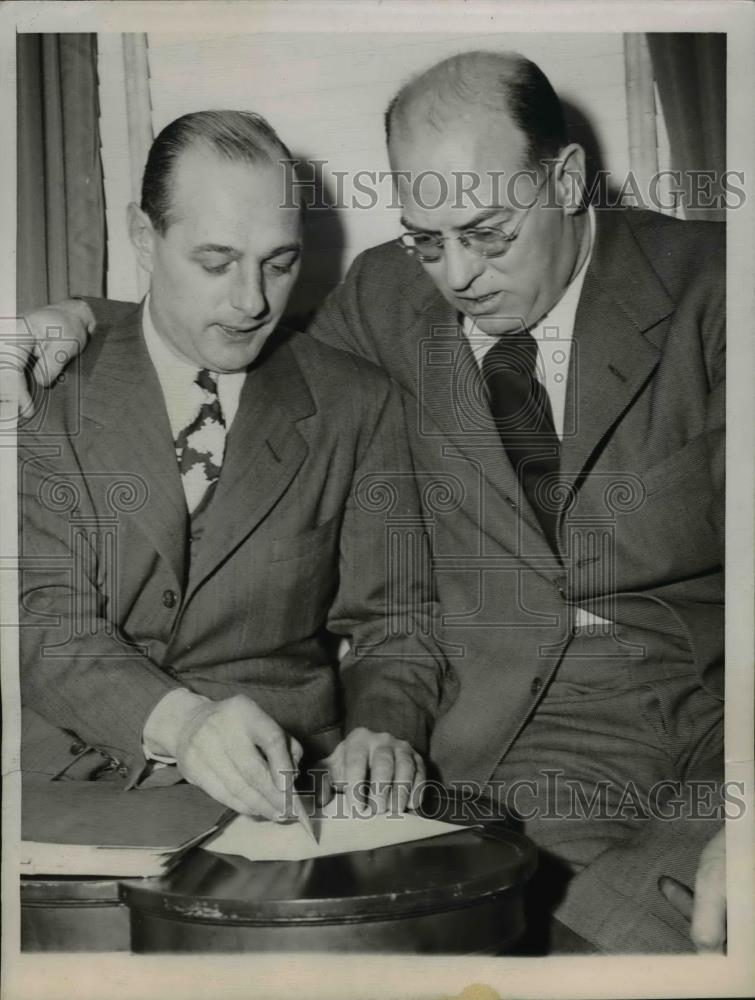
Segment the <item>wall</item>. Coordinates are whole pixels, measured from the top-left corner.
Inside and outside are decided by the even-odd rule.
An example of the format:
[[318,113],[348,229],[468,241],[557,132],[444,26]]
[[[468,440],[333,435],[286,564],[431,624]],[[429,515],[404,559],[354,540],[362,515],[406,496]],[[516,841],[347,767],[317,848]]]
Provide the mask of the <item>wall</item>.
[[[629,167],[623,38],[621,34],[414,35],[398,34],[296,34],[288,33],[232,36],[148,35],[148,44],[152,122],[155,134],[169,121],[187,111],[216,107],[253,109],[268,117],[298,157],[328,161],[323,170],[326,200],[334,201],[337,180],[332,171],[387,170],[382,117],[388,102],[402,80],[449,54],[470,48],[516,49],[540,64],[565,102],[574,138],[587,146],[597,161],[622,179]],[[398,231],[398,213],[390,205],[390,184],[385,181],[379,188],[381,202],[369,211],[354,207],[311,213],[308,236],[308,262],[295,308],[302,311],[313,304],[325,286],[334,284],[357,253],[370,245],[392,238]],[[104,151],[109,212],[122,213],[121,204],[130,197],[126,174],[128,163],[121,146],[123,128],[111,124],[103,130],[103,145],[111,142],[110,154]],[[103,114],[111,106],[118,112],[118,64],[112,53],[112,36],[104,44],[110,55],[100,66],[103,83]],[[135,294],[133,266],[126,266],[121,250],[112,251],[109,295]],[[124,238],[120,220],[109,229],[113,238]],[[347,204],[354,192],[346,179],[342,186]]]

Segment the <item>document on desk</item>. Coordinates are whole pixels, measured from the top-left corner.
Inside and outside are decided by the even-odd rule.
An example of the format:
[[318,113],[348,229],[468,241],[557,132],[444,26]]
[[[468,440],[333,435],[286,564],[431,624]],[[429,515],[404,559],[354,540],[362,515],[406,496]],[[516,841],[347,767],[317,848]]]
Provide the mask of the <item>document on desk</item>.
[[314,811],[310,816],[317,843],[313,843],[300,823],[294,822],[283,824],[239,815],[215,837],[206,841],[201,848],[217,853],[241,856],[253,861],[303,860],[331,855],[369,850],[409,842],[459,831],[461,826],[422,817],[414,813],[366,815],[347,815],[347,810],[340,796],[336,796],[322,809]]
[[163,874],[166,863],[178,852],[207,835],[227,811],[198,788],[185,784],[149,789],[124,791],[119,784],[104,782],[51,781],[48,776],[24,774],[22,789],[22,840],[20,846],[20,871],[26,875],[75,875],[137,877]]

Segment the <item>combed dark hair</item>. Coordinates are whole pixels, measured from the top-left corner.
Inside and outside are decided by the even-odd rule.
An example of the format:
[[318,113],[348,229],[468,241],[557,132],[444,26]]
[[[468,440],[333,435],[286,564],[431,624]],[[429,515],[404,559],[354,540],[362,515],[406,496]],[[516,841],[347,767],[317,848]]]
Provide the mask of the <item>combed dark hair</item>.
[[430,95],[439,113],[428,115],[428,120],[438,128],[442,128],[443,110],[453,103],[463,106],[483,106],[495,112],[506,112],[526,138],[528,166],[535,166],[543,159],[555,157],[567,142],[566,126],[561,102],[546,76],[536,64],[517,53],[505,52],[474,51],[455,55],[433,66],[404,85],[390,103],[385,114],[386,137],[389,143],[394,126],[413,98],[420,94]]
[[262,116],[251,112],[234,110],[207,110],[184,115],[168,124],[158,135],[151,146],[143,177],[141,193],[141,207],[159,233],[164,234],[170,224],[171,198],[171,175],[180,154],[194,144],[202,143],[229,160],[253,163],[282,159],[291,161],[291,153],[272,127]]

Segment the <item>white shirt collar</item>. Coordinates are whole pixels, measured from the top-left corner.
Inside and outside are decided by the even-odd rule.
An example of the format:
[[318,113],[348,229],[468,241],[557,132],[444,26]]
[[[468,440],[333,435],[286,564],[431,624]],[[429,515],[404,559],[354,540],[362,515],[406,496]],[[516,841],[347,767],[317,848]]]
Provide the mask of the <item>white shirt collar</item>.
[[[586,258],[558,301],[544,317],[529,331],[538,344],[538,356],[536,375],[549,393],[555,428],[559,437],[563,436],[565,414],[567,379],[577,308],[593,250],[595,229],[594,209],[590,205],[588,209],[589,233],[589,246]],[[478,365],[482,365],[483,358],[498,340],[497,336],[488,334],[478,328],[470,317],[464,317],[463,328]]]
[[[155,328],[150,311],[150,297],[148,293],[143,303],[142,326],[146,347],[161,386],[174,439],[194,417],[197,397],[194,387],[194,382],[200,367],[177,354]],[[246,376],[246,371],[217,374],[218,394],[226,428],[230,428],[238,408],[240,396]]]

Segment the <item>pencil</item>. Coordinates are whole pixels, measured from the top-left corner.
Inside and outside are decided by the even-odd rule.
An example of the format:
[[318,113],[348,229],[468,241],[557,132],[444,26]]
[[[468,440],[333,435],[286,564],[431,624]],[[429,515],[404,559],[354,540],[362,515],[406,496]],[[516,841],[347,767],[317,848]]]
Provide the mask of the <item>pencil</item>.
[[298,821],[314,844],[318,846],[318,841],[316,836],[309,816],[298,794],[294,791],[292,797],[292,809],[295,816]]

